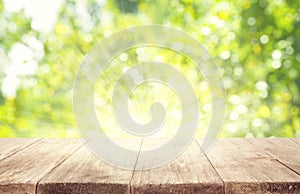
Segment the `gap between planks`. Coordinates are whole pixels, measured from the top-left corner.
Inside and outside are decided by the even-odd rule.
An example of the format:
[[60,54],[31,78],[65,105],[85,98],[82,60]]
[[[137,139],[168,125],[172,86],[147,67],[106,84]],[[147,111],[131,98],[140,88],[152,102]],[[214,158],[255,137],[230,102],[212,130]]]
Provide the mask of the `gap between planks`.
[[[197,144],[198,144],[199,148],[203,154],[210,164],[212,168],[213,168],[215,172],[218,176],[222,182],[223,194],[225,194],[225,183],[224,181],[218,172],[215,168],[210,160],[207,155],[202,148],[201,144],[198,142],[201,141],[201,140],[194,138],[194,142],[195,140]],[[216,140],[217,142],[217,139]]]
[[[279,151],[277,150],[273,154],[269,151],[265,149],[265,148],[255,144],[248,139],[244,139],[240,141],[244,142],[253,146],[254,146],[253,149],[249,148],[250,149],[255,153],[255,149],[257,151],[261,150],[263,152],[261,156],[257,155],[253,155],[253,158],[263,159],[260,157],[264,157],[268,156],[269,157],[264,159],[268,159],[273,159],[285,168],[288,169],[287,172],[292,170],[285,161],[283,155],[277,154],[275,154]],[[36,182],[35,187],[34,193],[37,193],[37,189],[40,182],[43,178],[50,174],[54,171],[60,166],[69,158],[75,154],[78,150],[84,146],[83,142],[80,146],[70,154],[66,154],[67,157],[63,158],[42,177]],[[201,158],[205,156],[208,161],[210,165],[223,183],[223,192],[224,194],[226,184],[225,183],[225,182],[218,171],[213,164],[209,157],[205,152]],[[3,159],[1,161],[14,155],[19,152],[23,150],[25,150],[42,140],[43,139],[38,139],[38,140],[31,143],[30,144],[23,147],[22,146],[20,150],[14,152],[8,156],[7,156]],[[135,174],[137,172],[135,168],[132,171],[131,177],[129,183],[129,188],[130,193],[133,193],[132,187],[132,183],[133,177]],[[136,167],[140,155],[141,149],[143,145],[143,141],[142,141],[139,148],[139,153],[136,159],[135,166]],[[295,145],[300,145],[300,139],[290,139],[291,142],[295,143]],[[200,151],[201,148],[200,143],[200,142],[196,141]],[[245,156],[243,156],[243,152],[241,152],[242,155],[238,157],[241,159]],[[282,153],[286,147],[281,147]],[[293,173],[296,173],[298,177],[300,175],[299,174],[293,171]],[[271,148],[271,152],[274,152],[274,150],[272,150]],[[230,141],[230,138],[226,140]],[[235,147],[231,147],[234,149],[235,151]],[[289,156],[292,158],[295,156]],[[274,164],[276,164],[275,162],[274,160]]]
[[142,138],[141,143],[139,150],[139,152],[135,163],[131,178],[129,182],[129,193],[132,194],[132,184],[131,186],[132,183],[132,179],[133,181],[134,174],[136,170],[136,167],[138,162],[138,158],[139,158],[143,143],[144,139],[145,138]]
[[[144,170],[135,170],[134,177],[131,183],[131,193],[202,193],[223,193],[223,183],[220,177],[207,159],[203,153],[201,156],[201,149],[195,138],[191,143],[183,153],[167,164],[146,170],[152,162],[145,160],[147,157],[143,158],[139,157],[138,163],[139,167],[138,169],[142,169],[147,168]],[[142,145],[146,150],[154,145],[162,145],[166,143],[166,140],[162,139],[161,141],[157,140],[154,141],[150,139]],[[174,144],[175,148],[181,145]]]
[[[129,193],[130,189],[129,181],[132,179],[133,170],[125,170],[117,168],[101,160],[93,153],[86,147],[82,147],[76,152],[62,163],[55,169],[40,181],[38,187],[37,192],[50,194],[59,192],[60,193],[107,193],[116,192]],[[116,140],[123,145],[125,144],[131,148],[136,148],[136,153],[128,156],[130,158],[132,158],[133,166],[135,165],[137,160],[137,156],[140,151],[141,145],[141,141],[137,142],[123,141],[121,142]],[[128,162],[132,161],[130,159]]]
[[25,149],[32,146],[42,140],[43,140],[43,138],[40,138],[36,139],[37,140],[31,142],[24,146],[19,146],[21,147],[17,149],[19,150],[14,151],[10,154],[6,155],[6,156],[0,159],[0,163],[3,159],[4,160],[12,156]]
[[[64,159],[69,153],[74,151],[78,147],[82,145],[82,143],[75,140],[69,140],[47,139],[43,139],[33,144],[0,162],[0,193],[35,193],[36,183],[55,166]],[[14,145],[9,141],[2,139],[2,143],[0,147]]]
[[65,161],[69,158],[81,148],[88,142],[86,141],[87,142],[83,142],[82,145],[81,145],[70,154],[59,162],[56,166],[54,166],[51,170],[38,180],[35,184],[35,188],[34,193],[37,194],[38,194],[38,186],[41,180],[52,172]]
[[[245,138],[245,142],[246,141],[251,144],[260,149],[264,150],[269,156],[273,157],[276,161],[290,170],[295,173],[299,176],[300,176],[299,170],[297,173],[297,170],[293,169],[286,160],[286,158],[281,158],[281,156],[277,154],[271,152],[274,150],[268,151],[270,150],[266,149],[270,147],[270,146],[266,148],[266,147],[263,146],[258,144],[256,141],[260,139]],[[281,138],[282,140],[280,141],[287,141],[286,144],[289,143],[295,143],[293,144],[299,145],[296,140],[289,138]],[[271,138],[272,141],[278,141],[278,138],[276,139]],[[264,141],[268,141],[268,139],[264,139]],[[280,150],[280,146],[278,146],[279,148]]]
[[[219,173],[225,183],[225,192],[227,193],[235,192],[233,193],[247,192],[268,193],[273,192],[277,193],[284,192],[299,192],[300,181],[299,176],[278,162],[274,157],[269,155],[266,151],[255,146],[244,139],[234,138],[230,138],[226,139],[219,139],[213,148],[206,154],[215,168]],[[266,170],[271,166],[275,170],[274,172]]]

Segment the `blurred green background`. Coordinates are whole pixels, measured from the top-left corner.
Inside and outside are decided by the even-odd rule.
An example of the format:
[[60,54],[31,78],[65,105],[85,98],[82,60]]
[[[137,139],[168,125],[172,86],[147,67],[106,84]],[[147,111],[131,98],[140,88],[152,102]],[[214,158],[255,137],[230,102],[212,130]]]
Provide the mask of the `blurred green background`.
[[[207,49],[219,67],[222,75],[226,92],[226,117],[220,137],[300,137],[300,1],[288,0],[176,0],[64,0],[43,1],[39,0],[0,0],[0,137],[78,137],[72,107],[72,95],[73,83],[80,64],[92,47],[104,38],[126,27],[147,24],[160,24],[181,29],[200,41]],[[149,48],[142,50],[128,51],[115,60],[117,71],[138,61],[155,59],[178,65],[179,70],[189,73],[190,64],[184,58],[160,49]],[[202,80],[193,82],[199,96],[201,115],[210,113],[209,93]],[[99,96],[105,96],[107,88],[101,86],[101,78],[99,78]],[[137,107],[149,102],[143,98],[134,98]],[[205,130],[206,126],[204,120],[199,125],[199,130]],[[110,128],[115,126],[109,122],[106,127]],[[146,86],[140,90],[149,91]],[[111,78],[105,81],[110,83]]]

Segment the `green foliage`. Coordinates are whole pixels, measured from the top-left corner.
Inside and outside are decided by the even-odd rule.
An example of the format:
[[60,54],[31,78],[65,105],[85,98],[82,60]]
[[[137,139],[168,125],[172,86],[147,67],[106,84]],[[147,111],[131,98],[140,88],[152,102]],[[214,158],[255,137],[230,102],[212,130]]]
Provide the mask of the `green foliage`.
[[[218,0],[206,1],[178,0],[117,0],[113,1],[97,0],[85,0],[79,1],[65,0],[60,7],[55,24],[51,30],[47,32],[40,31],[34,27],[33,18],[27,14],[24,8],[17,11],[8,11],[2,1],[0,1],[0,137],[35,137],[39,136],[52,137],[71,137],[78,136],[72,110],[72,95],[73,83],[78,69],[86,53],[97,43],[107,36],[117,31],[130,26],[146,24],[160,24],[174,27],[182,30],[190,34],[204,44],[215,60],[221,71],[227,95],[226,116],[223,130],[220,136],[227,137],[300,137],[300,37],[300,1],[288,0],[241,0],[235,1],[231,0],[223,1]],[[16,47],[29,48],[35,53],[42,50],[41,57],[35,56],[31,59],[26,58],[19,63],[27,67],[32,62],[39,63],[36,72],[26,74],[8,73],[8,69],[12,66],[14,60],[11,53]],[[150,48],[143,51],[152,59],[157,57],[171,64],[177,64],[180,70],[188,74],[192,63],[182,57],[163,50]],[[204,79],[191,80],[195,85],[201,106],[202,115],[210,115],[209,102],[207,90],[202,88]],[[114,60],[115,67],[106,71],[122,72],[122,68],[133,65],[137,61],[138,56],[135,51],[127,51],[128,60]],[[8,79],[9,74],[18,80],[14,95],[4,94],[6,85],[13,90],[13,82]],[[106,89],[99,88],[99,95],[106,98],[113,78],[107,80]],[[210,116],[200,121],[199,130],[206,128]],[[42,47],[34,48],[41,43]]]
[[0,14],[3,10],[3,5],[2,0],[0,0]]

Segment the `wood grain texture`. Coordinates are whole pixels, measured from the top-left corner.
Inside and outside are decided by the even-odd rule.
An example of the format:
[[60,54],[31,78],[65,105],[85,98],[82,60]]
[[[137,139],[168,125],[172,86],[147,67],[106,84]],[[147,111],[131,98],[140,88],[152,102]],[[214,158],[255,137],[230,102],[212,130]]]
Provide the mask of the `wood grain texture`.
[[33,144],[42,139],[32,138],[4,138],[0,140],[0,161],[5,158],[10,156]]
[[[52,172],[40,181],[37,188],[38,193],[46,194],[50,194],[54,193],[59,194],[73,194],[90,193],[88,194],[115,193],[117,194],[122,193],[129,193],[130,189],[129,184],[133,174],[133,170],[127,170],[114,167],[102,161],[90,152],[86,147],[82,147],[73,155],[65,161]],[[125,144],[133,150],[139,150],[142,142],[142,139],[138,140],[130,141],[125,142],[125,139],[121,144]],[[132,156],[136,158],[137,161],[138,155]]]
[[250,138],[246,140],[257,146],[262,148],[271,155],[279,161],[294,171],[299,175],[300,175],[300,155],[299,144],[288,138],[272,138],[268,139],[264,138]]
[[0,163],[0,194],[12,193],[17,194],[31,193],[35,193],[36,184],[39,180],[50,172],[60,163],[70,155],[77,149],[82,146],[82,142],[79,140],[63,139],[65,140],[57,139],[44,139],[38,142],[7,158],[3,159]]
[[[42,193],[46,194],[73,193],[77,194],[85,193],[187,193],[300,193],[299,157],[300,143],[299,139],[232,139],[219,139],[210,151],[204,156],[200,156],[200,150],[201,140],[192,142],[191,146],[181,155],[171,162],[165,165],[154,169],[141,171],[137,170],[125,170],[111,166],[95,157],[79,140],[65,139],[0,139],[0,155],[4,157],[0,161],[0,194],[14,193],[18,194],[31,193]],[[119,144],[133,150],[147,150],[165,144],[166,140],[148,139],[141,141],[134,141],[120,140]],[[140,162],[142,153],[133,156],[137,167],[144,166],[148,161]]]
[[[135,171],[131,183],[131,187],[132,193],[200,193],[222,193],[223,189],[223,185],[222,181],[217,174],[205,156],[200,156],[201,151],[199,146],[194,140],[189,148],[180,156],[170,163],[160,167],[153,169],[142,171]],[[153,140],[148,142],[144,140],[142,147],[152,146],[161,143],[163,141]],[[138,165],[143,165],[138,161]]]
[[300,193],[300,176],[283,165],[274,158],[268,154],[262,149],[260,149],[243,139],[219,139],[215,145],[207,154],[208,158],[218,173],[221,177],[225,184],[225,193]]

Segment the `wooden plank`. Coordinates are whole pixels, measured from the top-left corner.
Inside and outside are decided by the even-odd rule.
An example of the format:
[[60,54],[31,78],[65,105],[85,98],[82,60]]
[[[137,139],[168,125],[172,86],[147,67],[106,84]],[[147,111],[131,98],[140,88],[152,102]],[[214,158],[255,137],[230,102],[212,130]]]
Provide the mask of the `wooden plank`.
[[[187,150],[181,155],[170,163],[160,167],[153,169],[141,171],[135,171],[131,183],[131,187],[132,193],[223,193],[223,185],[222,181],[213,168],[205,156],[200,156],[200,147],[194,140]],[[165,141],[153,139],[155,140],[144,140],[142,148],[152,147],[156,146],[160,144],[163,145]],[[137,165],[143,165],[138,161]]]
[[300,175],[300,145],[296,143],[290,139],[286,138],[250,138],[246,140],[253,144],[262,148],[271,155],[285,165]]
[[80,140],[60,139],[43,139],[35,144],[24,149],[16,154],[4,159],[0,163],[0,194],[12,193],[17,194],[31,193],[35,193],[36,183],[43,177],[50,172],[54,168],[82,145],[82,143]]
[[33,144],[42,139],[32,138],[1,138],[0,141],[0,161],[5,158],[10,156]]
[[[86,147],[81,147],[76,153],[66,160],[59,166],[53,171],[40,181],[37,188],[38,193],[46,194],[50,194],[54,193],[59,194],[70,193],[74,194],[87,193],[91,194],[95,193],[99,194],[103,193],[129,193],[130,191],[129,183],[133,174],[133,170],[127,170],[114,167],[102,161],[90,152]],[[138,140],[124,140],[120,143],[124,147],[130,147],[131,150],[139,150],[142,142],[142,138]],[[130,157],[135,157],[137,161],[138,154]]]
[[225,184],[225,193],[300,193],[300,177],[295,173],[283,165],[274,158],[266,153],[264,150],[260,149],[243,139],[219,139],[212,149],[207,154],[208,158],[221,177]]

